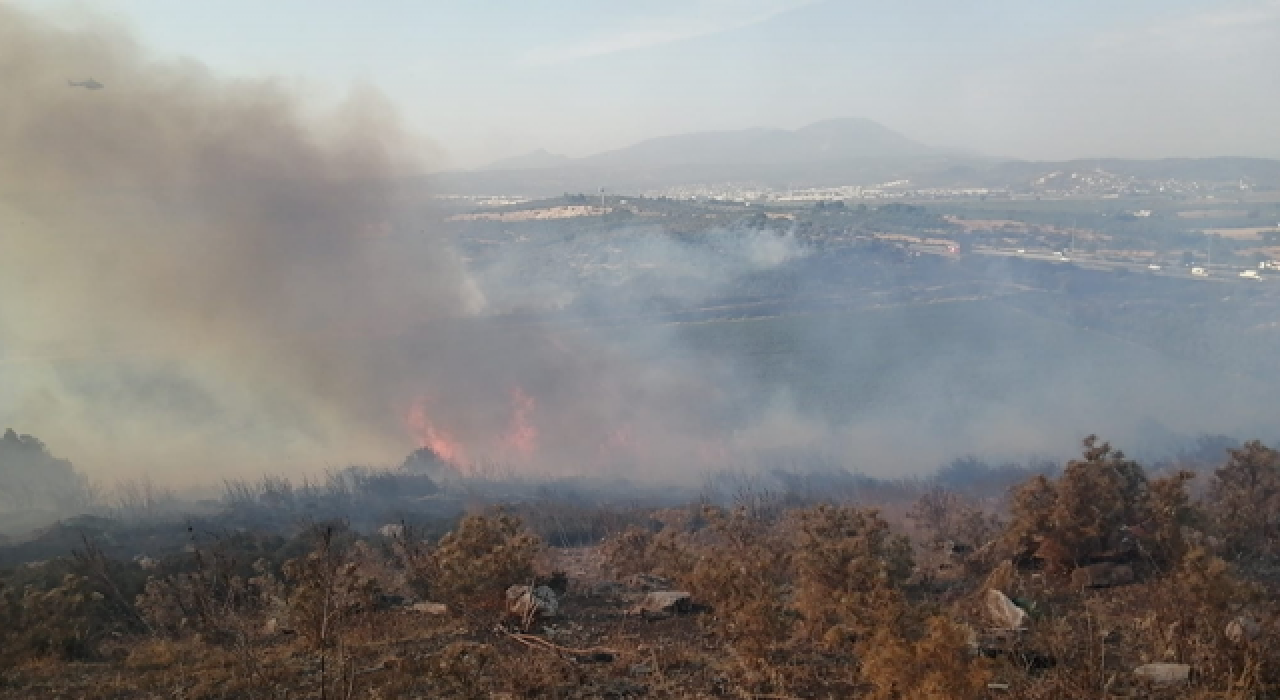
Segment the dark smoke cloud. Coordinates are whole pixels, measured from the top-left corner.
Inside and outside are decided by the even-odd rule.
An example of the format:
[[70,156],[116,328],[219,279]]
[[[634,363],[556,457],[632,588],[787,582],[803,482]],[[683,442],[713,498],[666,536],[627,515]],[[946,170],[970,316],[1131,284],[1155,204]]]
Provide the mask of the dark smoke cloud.
[[[633,474],[689,475],[691,455],[718,449],[728,411],[746,392],[724,359],[677,352],[671,331],[657,327],[615,339],[581,328],[511,328],[494,318],[511,298],[543,303],[496,269],[467,271],[448,241],[434,239],[419,210],[422,199],[400,176],[422,171],[418,148],[377,93],[360,89],[335,113],[317,117],[295,96],[275,83],[221,79],[197,64],[150,59],[124,32],[100,24],[78,31],[56,28],[10,7],[0,9],[0,72],[7,76],[0,111],[0,364],[6,389],[0,400],[0,419],[39,437],[91,474],[108,478],[147,471],[172,483],[209,483],[228,476],[364,463],[393,464],[434,435],[458,445],[459,462],[500,462],[540,473],[582,473],[614,468]],[[685,303],[707,296],[733,274],[786,260],[791,242],[768,239],[735,241],[722,259],[646,238],[628,248],[650,264],[672,270],[658,280],[637,280],[632,295],[604,302],[618,314],[641,307],[657,285]],[[547,276],[547,284],[572,299],[583,295],[578,283]],[[107,86],[92,92],[66,85],[90,75]],[[541,274],[565,262],[562,258],[538,267]]]
[[[208,469],[245,470],[392,458],[409,448],[399,422],[404,358],[389,347],[388,338],[406,324],[475,307],[462,272],[448,250],[419,240],[420,254],[409,260],[387,246],[397,235],[395,177],[420,168],[411,154],[420,151],[376,93],[360,89],[334,113],[315,119],[299,99],[274,83],[220,80],[196,63],[152,60],[123,32],[104,25],[76,31],[57,28],[11,7],[0,7],[0,74],[5,78],[0,110],[0,350],[5,389],[0,399],[0,416],[41,437],[88,469],[155,469],[190,479]],[[89,74],[107,87],[93,92],[66,85]]]

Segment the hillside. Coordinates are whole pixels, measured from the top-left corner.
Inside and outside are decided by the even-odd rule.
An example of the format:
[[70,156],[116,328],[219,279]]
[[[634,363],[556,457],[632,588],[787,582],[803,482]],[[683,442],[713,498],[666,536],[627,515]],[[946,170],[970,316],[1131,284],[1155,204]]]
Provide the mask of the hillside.
[[598,154],[580,160],[581,164],[602,167],[634,167],[657,168],[677,166],[736,165],[777,165],[818,163],[858,159],[899,159],[938,154],[934,150],[870,120],[857,118],[825,120],[793,131],[778,129],[754,129],[683,134],[650,139],[625,148]]
[[561,166],[569,163],[573,160],[567,156],[551,153],[544,149],[537,150],[521,155],[498,160],[484,167],[483,170],[495,171],[512,170],[523,170],[549,168]]

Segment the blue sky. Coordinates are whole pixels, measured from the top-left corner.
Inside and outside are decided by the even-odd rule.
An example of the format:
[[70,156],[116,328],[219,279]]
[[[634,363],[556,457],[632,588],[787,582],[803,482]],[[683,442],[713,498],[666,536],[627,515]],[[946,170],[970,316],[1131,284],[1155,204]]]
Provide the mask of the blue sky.
[[409,125],[441,147],[441,165],[470,166],[539,148],[576,156],[621,146],[646,137],[697,130],[774,126],[791,128],[834,116],[866,116],[929,144],[1015,157],[1280,155],[1280,2],[1153,0],[1049,2],[934,0],[696,0],[619,3],[596,0],[380,2],[201,0],[102,0],[88,5],[25,1],[63,22],[82,22],[91,14],[124,24],[161,57],[191,57],[228,76],[279,77],[321,102],[340,99],[354,83],[372,83],[396,103]]

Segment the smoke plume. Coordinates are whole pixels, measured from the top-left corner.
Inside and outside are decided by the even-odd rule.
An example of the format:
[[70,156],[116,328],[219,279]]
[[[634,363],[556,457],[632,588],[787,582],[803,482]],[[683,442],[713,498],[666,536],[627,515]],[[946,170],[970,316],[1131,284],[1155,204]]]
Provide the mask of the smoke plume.
[[[89,470],[159,470],[169,476],[212,476],[207,470],[249,471],[400,458],[410,446],[398,418],[408,373],[390,340],[400,327],[476,307],[460,268],[448,250],[418,232],[412,259],[389,247],[413,222],[398,218],[394,177],[421,170],[414,144],[376,93],[361,89],[333,113],[316,118],[296,96],[270,81],[224,81],[193,62],[152,60],[123,32],[99,25],[86,32],[57,28],[11,7],[0,7],[0,73],[5,76],[0,122],[0,352],[5,390],[0,396],[0,416],[41,437]],[[93,92],[67,85],[90,75],[107,87]]]

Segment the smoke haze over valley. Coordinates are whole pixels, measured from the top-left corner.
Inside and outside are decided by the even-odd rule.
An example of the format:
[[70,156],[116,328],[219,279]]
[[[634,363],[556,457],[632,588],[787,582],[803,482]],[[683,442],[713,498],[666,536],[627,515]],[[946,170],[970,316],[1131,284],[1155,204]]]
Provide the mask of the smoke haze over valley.
[[[366,84],[325,110],[283,80],[224,76],[194,60],[155,57],[132,34],[108,22],[71,29],[14,6],[0,9],[0,65],[10,77],[0,109],[0,424],[39,438],[96,480],[149,475],[184,487],[266,472],[299,474],[346,464],[398,465],[414,448],[427,447],[459,470],[693,481],[710,470],[819,460],[883,477],[923,474],[961,454],[1015,460],[1070,454],[1081,435],[1101,429],[1121,443],[1159,455],[1202,433],[1268,437],[1277,396],[1257,380],[1273,367],[1263,348],[1274,348],[1274,291],[1212,291],[1185,304],[1250,324],[1233,338],[1188,316],[1160,330],[1180,338],[1118,332],[1136,307],[1165,293],[1141,280],[1090,277],[1091,271],[1044,274],[1035,261],[920,256],[919,240],[966,238],[955,211],[878,204],[816,213],[792,202],[703,197],[701,203],[640,194],[644,189],[726,172],[751,180],[767,164],[774,180],[872,187],[901,173],[953,187],[1031,187],[1067,164],[1003,163],[921,145],[869,120],[832,120],[795,130],[749,130],[652,139],[630,148],[572,161],[544,156],[490,171],[421,177],[436,166],[391,99]],[[1274,187],[1275,162],[1234,160],[1156,166],[1102,164],[1125,187]],[[1048,235],[1120,243],[1102,227],[1124,211],[1112,208],[1042,225]],[[1223,206],[1225,226],[1275,221],[1275,204]],[[506,207],[434,196],[459,192],[549,198]],[[107,88],[90,92],[65,84],[89,68]],[[1095,324],[1091,284],[1115,315]],[[583,185],[613,176],[606,194]],[[1079,168],[1097,180],[1104,167]]]

